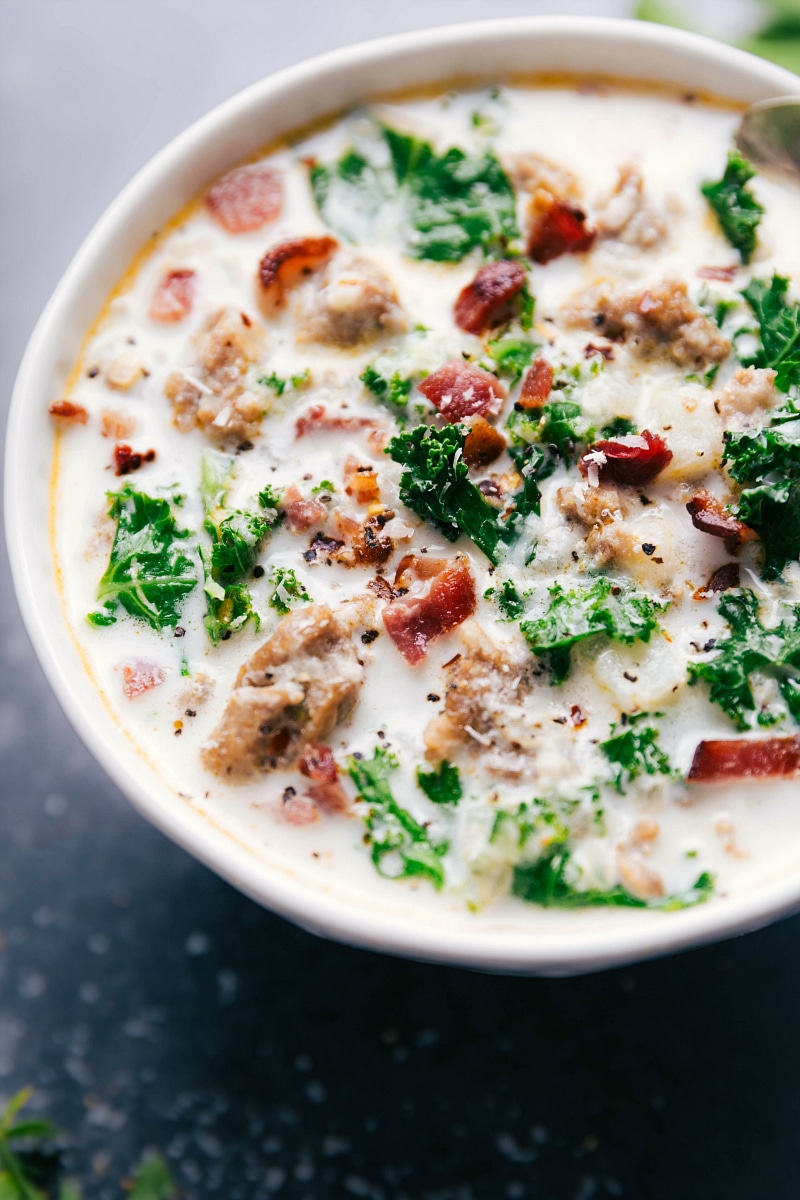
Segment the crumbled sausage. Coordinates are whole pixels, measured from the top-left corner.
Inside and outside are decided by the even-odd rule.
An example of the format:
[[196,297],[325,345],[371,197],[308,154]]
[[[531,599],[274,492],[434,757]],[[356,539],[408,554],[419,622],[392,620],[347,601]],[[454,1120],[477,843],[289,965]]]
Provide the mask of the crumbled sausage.
[[305,298],[299,315],[298,338],[301,342],[315,342],[344,348],[370,342],[385,333],[397,333],[406,331],[407,322],[390,279],[375,263],[361,256],[336,256],[320,276],[318,284]]

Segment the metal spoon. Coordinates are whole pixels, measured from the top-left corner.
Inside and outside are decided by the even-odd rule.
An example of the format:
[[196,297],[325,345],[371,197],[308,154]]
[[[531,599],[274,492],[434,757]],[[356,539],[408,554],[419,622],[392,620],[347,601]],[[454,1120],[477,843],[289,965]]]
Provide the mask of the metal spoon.
[[760,102],[751,106],[744,115],[736,137],[737,146],[744,156],[756,166],[778,169],[800,179],[800,96],[787,96]]

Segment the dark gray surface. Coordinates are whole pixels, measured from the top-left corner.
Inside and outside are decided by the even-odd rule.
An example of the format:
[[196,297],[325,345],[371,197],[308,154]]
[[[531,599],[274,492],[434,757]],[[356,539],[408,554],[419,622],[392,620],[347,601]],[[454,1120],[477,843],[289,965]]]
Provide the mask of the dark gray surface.
[[[32,1083],[37,1109],[50,1113],[68,1133],[65,1163],[90,1200],[121,1197],[120,1181],[147,1145],[162,1148],[186,1197],[423,1200],[583,1200],[618,1196],[634,1200],[788,1200],[800,1194],[797,1130],[800,1089],[797,1013],[800,990],[800,919],[716,948],[586,979],[553,981],[503,979],[391,960],[320,942],[252,905],[142,822],[88,757],[54,703],[24,637],[4,564],[2,578],[0,753],[0,1097]],[[6,399],[26,335],[81,236],[136,166],[209,105],[275,66],[356,37],[487,13],[485,3],[302,3],[18,3],[0,0],[0,51],[4,131],[0,142],[3,394]],[[622,11],[627,5],[586,3],[572,11]],[[532,11],[532,4],[495,3],[492,13]]]

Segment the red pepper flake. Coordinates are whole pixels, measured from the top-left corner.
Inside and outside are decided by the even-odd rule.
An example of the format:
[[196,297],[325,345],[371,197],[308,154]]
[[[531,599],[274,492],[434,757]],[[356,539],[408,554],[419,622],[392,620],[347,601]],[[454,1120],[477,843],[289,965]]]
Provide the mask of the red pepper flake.
[[129,445],[123,443],[115,445],[114,454],[115,475],[120,476],[128,475],[140,469],[143,464],[154,461],[156,457],[156,451],[151,449],[143,453],[133,452]]

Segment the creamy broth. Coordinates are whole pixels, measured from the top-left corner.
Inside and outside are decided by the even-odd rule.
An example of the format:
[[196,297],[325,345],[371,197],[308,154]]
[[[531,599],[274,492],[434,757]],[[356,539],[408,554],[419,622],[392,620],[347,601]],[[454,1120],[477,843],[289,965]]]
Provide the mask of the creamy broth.
[[[202,198],[159,238],[126,286],[112,297],[84,349],[68,399],[89,417],[62,429],[54,489],[56,557],[62,568],[66,616],[111,711],[176,794],[265,857],[320,883],[382,898],[394,886],[423,909],[474,910],[474,919],[532,920],[533,909],[518,898],[537,863],[560,864],[566,904],[582,892],[661,907],[693,902],[698,878],[718,897],[755,886],[800,866],[798,777],[687,783],[699,743],[714,740],[791,738],[798,727],[777,687],[792,668],[753,677],[755,705],[742,732],[709,696],[708,682],[688,683],[689,663],[711,662],[730,631],[718,607],[724,597],[753,595],[765,628],[788,620],[800,597],[800,567],[791,560],[776,579],[764,579],[764,550],[758,538],[736,546],[697,527],[686,506],[704,488],[735,508],[739,490],[721,465],[724,432],[766,427],[789,398],[768,379],[736,376],[758,339],[746,334],[725,354],[718,346],[754,322],[741,293],[751,279],[800,278],[797,186],[759,173],[748,186],[764,209],[749,266],[724,237],[700,185],[721,178],[738,118],[736,110],[671,94],[568,84],[459,92],[374,105],[270,152],[264,160],[284,186],[281,211],[250,231],[231,232]],[[527,330],[521,290],[509,302],[508,321],[472,334],[454,321],[454,303],[486,262],[478,247],[454,263],[410,257],[408,198],[382,197],[370,222],[331,190],[322,216],[309,181],[309,163],[332,165],[355,143],[386,170],[389,154],[375,130],[381,123],[430,142],[438,154],[456,145],[475,157],[492,153],[514,186],[518,237],[504,257],[525,267],[536,310]],[[398,498],[403,468],[384,448],[404,431],[447,424],[416,386],[454,360],[501,372],[491,344],[504,336],[523,343],[522,357],[548,363],[553,375],[546,404],[570,405],[577,441],[557,455],[541,432],[541,407],[519,411],[522,382],[505,375],[501,410],[484,412],[506,444],[496,460],[469,472],[496,521],[508,518],[525,480],[524,460],[508,454],[531,443],[543,452],[540,512],[521,513],[517,536],[500,542],[494,564],[466,534],[454,542]],[[293,763],[261,764],[240,783],[210,758],[242,667],[279,627],[281,602],[297,617],[327,607],[341,618],[355,705],[321,740],[333,750],[345,811],[309,799],[310,780]],[[188,538],[179,545],[199,580],[180,603],[177,623],[160,630],[97,602],[114,532],[105,495],[127,486],[163,501]],[[209,612],[199,551],[212,554],[201,490],[201,460],[211,452],[225,498],[210,519],[240,510],[270,521],[276,512],[255,499],[269,485],[287,516],[264,536],[243,582],[257,616],[214,643],[204,622]],[[650,602],[651,629],[630,644],[600,632],[572,645],[563,683],[553,654],[531,650],[552,608],[551,587],[583,591],[601,581]],[[372,865],[367,801],[359,798],[347,764],[375,762],[376,746],[397,758],[385,781],[419,836],[430,869],[390,883]],[[384,621],[386,609],[433,588],[423,566],[433,558],[459,564],[471,576],[475,612],[430,641],[420,662],[408,662]],[[196,416],[219,383],[201,364],[209,323],[226,309],[249,350],[234,402],[204,429]],[[256,278],[264,254],[291,239],[325,237],[340,243],[331,260],[290,282],[273,310]],[[539,264],[524,255],[531,229],[554,196],[584,215],[593,245]],[[711,354],[675,349],[683,333],[650,328],[645,317],[665,280],[681,282]],[[633,486],[607,475],[609,455],[590,448],[609,437],[639,453],[644,430],[658,437],[672,457],[653,477]],[[319,313],[328,300],[339,323],[352,288],[382,292],[372,325],[350,345],[320,338]],[[432,803],[415,780],[444,761],[458,768],[462,796],[457,803]],[[153,299],[166,275],[185,271],[187,312],[176,319],[153,318]],[[601,744],[628,734],[640,749],[654,730],[647,766],[627,772]],[[448,687],[470,693],[469,665],[490,654],[471,706],[484,725],[447,706]],[[385,561],[352,566],[346,560],[371,515],[371,538],[390,542]],[[740,587],[695,598],[719,568],[738,563]],[[636,296],[635,325],[598,320],[621,294]],[[384,876],[402,874],[415,857],[402,849],[378,858]],[[290,569],[310,599],[296,598],[276,583],[274,568]],[[115,476],[121,444],[145,459],[131,474]],[[410,383],[396,405],[386,398],[394,376]],[[524,611],[505,613],[497,598],[503,588]],[[379,397],[360,379],[370,367],[385,392]],[[419,557],[398,584],[397,567],[409,553]],[[356,247],[341,237],[341,226],[363,230]],[[313,507],[291,512],[292,487]],[[100,611],[115,623],[92,627],[86,615]],[[759,710],[781,717],[772,727],[754,721]],[[440,738],[430,723],[452,716]],[[167,303],[184,303],[179,283]]]

